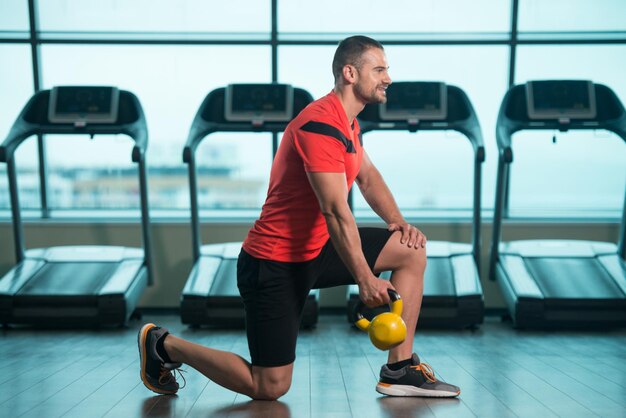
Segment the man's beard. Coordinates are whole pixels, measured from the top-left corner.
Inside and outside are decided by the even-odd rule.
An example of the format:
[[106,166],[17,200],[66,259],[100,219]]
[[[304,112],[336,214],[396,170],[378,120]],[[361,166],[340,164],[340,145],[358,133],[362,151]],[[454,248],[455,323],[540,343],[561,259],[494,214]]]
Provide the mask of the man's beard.
[[355,90],[358,96],[362,99],[367,103],[387,103],[387,98],[385,94],[379,95],[378,92],[378,85],[370,91],[365,91],[361,85],[357,83],[355,86]]

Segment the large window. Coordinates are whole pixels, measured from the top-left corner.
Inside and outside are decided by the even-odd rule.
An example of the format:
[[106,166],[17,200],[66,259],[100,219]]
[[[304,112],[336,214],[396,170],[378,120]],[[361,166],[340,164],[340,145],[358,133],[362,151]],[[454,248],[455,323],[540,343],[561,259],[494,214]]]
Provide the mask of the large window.
[[[4,140],[17,116],[33,92],[32,70],[30,48],[27,44],[0,44],[0,69],[0,121],[0,141]],[[36,141],[29,139],[16,154],[16,160],[18,164],[18,170],[20,177],[19,188],[24,207],[39,207],[39,191],[37,165],[37,152]],[[0,162],[0,209],[5,209],[9,207],[8,185],[6,171],[6,164]]]
[[225,217],[229,213],[234,216],[241,214],[257,215],[265,199],[269,183],[269,177],[272,158],[272,136],[268,133],[219,133],[210,136],[203,141],[197,150],[199,170],[198,174],[199,206],[205,210],[202,214]]
[[0,36],[4,38],[17,38],[15,39],[26,38],[29,36],[29,24],[28,5],[27,1],[21,0],[4,0],[0,2]]
[[511,215],[528,216],[546,215],[559,217],[570,216],[578,217],[593,214],[609,216],[619,213],[624,202],[624,191],[626,184],[626,147],[621,139],[615,135],[604,131],[580,131],[563,133],[547,131],[526,131],[513,135],[514,151],[514,163],[511,170],[510,194],[510,207]]
[[[591,212],[602,214],[618,213],[622,208],[626,183],[626,145],[622,139],[605,131],[580,131],[564,133],[545,131],[524,131],[513,136],[514,160],[511,175],[511,214],[566,214],[578,216]],[[579,45],[537,46],[519,46],[516,73],[516,83],[540,79],[587,79],[611,87],[622,101],[626,104],[626,84],[623,71],[626,67],[626,45]]]
[[519,29],[521,38],[544,38],[548,37],[569,38],[593,37],[604,36],[612,32],[611,36],[623,38],[626,30],[626,14],[623,0],[521,0],[519,8]]
[[96,36],[100,38],[115,39],[151,38],[163,40],[192,38],[213,39],[253,38],[262,39],[269,39],[271,26],[270,1],[242,0],[216,1],[196,0],[179,0],[174,3],[169,0],[138,0],[128,1],[106,0],[46,0],[38,2],[40,21],[40,28],[44,37],[52,38]]
[[6,44],[0,44],[0,62],[4,63],[0,67],[0,104],[0,137],[4,139],[23,106],[33,93],[32,69],[29,45],[20,44],[16,45]]
[[383,2],[372,0],[362,0],[357,2],[326,0],[279,0],[278,21],[279,39],[340,39],[348,35],[357,33],[370,35],[382,40],[431,39],[466,39],[471,32],[471,37],[505,38],[510,28],[510,2],[498,0],[487,0],[461,1],[456,0],[420,1],[394,0]]
[[[113,85],[136,93],[144,108],[149,128],[148,166],[151,207],[160,213],[188,217],[189,197],[186,166],[182,162],[182,151],[196,110],[209,91],[236,82],[286,82],[308,90],[316,99],[333,89],[331,63],[337,41],[353,34],[367,34],[384,42],[393,81],[439,80],[464,89],[477,112],[488,157],[483,165],[482,206],[487,212],[493,208],[497,154],[495,124],[501,99],[511,84],[545,78],[584,78],[608,85],[626,102],[626,14],[622,0],[493,0],[459,1],[405,0],[348,2],[297,0],[170,1],[164,0],[33,0],[35,15],[31,20],[28,0],[3,0],[0,5],[0,127],[3,137],[36,86],[46,89],[56,85]],[[558,133],[533,131],[514,135],[515,157],[510,179],[510,216],[620,216],[626,179],[626,147],[618,137],[606,132]],[[364,137],[368,154],[384,175],[403,211],[411,217],[469,217],[472,201],[472,148],[463,135],[452,132],[371,132]],[[123,137],[46,136],[47,207],[58,210],[91,209],[137,209],[137,175],[130,157],[131,142]],[[273,148],[271,134],[249,133],[213,134],[198,147],[199,199],[203,217],[254,216],[262,206],[267,188]],[[18,153],[20,193],[24,207],[39,209],[42,195],[38,170],[39,151],[36,138],[30,138]],[[354,206],[357,217],[363,219],[375,216],[355,188]],[[0,165],[0,210],[9,207],[4,163]]]
[[[189,207],[187,172],[182,160],[182,151],[194,116],[201,102],[211,90],[233,82],[270,82],[270,49],[265,46],[235,46],[91,45],[45,45],[42,49],[42,66],[46,68],[43,79],[44,87],[49,88],[56,85],[78,84],[114,85],[135,93],[143,106],[148,124],[149,142],[147,158],[149,166],[151,208],[176,209]],[[74,181],[75,200],[51,200],[52,207],[61,208],[95,207],[122,208],[138,206],[136,191],[137,177],[135,166],[131,163],[129,141],[124,144],[104,138],[99,142],[90,140],[86,137],[65,138],[65,146],[48,148],[51,195],[68,196],[58,191]],[[252,152],[259,156],[258,164],[262,166],[271,164],[271,141],[234,141],[214,140],[219,135],[212,135],[199,150],[198,162],[203,181],[218,185],[223,194],[222,202],[218,196],[201,202],[209,203],[211,208],[236,208],[241,200],[235,188],[248,186],[242,183],[241,175],[250,177],[245,156]],[[253,183],[261,182],[261,189],[270,170],[260,170],[252,178]],[[98,177],[110,177],[110,184],[96,181],[90,171],[98,172]],[[250,200],[245,200],[244,208],[250,206]]]

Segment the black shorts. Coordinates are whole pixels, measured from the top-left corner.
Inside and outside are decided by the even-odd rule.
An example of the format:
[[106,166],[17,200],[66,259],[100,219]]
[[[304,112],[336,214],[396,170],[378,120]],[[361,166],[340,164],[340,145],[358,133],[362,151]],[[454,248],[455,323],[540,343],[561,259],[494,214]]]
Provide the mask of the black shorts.
[[[237,266],[238,287],[245,306],[248,343],[253,365],[268,367],[282,366],[292,363],[295,359],[296,342],[304,304],[311,289],[325,288],[356,283],[354,279],[329,240],[315,259],[305,262],[288,263],[258,259],[241,250]],[[358,228],[365,258],[372,272],[379,255],[392,233],[383,228]]]

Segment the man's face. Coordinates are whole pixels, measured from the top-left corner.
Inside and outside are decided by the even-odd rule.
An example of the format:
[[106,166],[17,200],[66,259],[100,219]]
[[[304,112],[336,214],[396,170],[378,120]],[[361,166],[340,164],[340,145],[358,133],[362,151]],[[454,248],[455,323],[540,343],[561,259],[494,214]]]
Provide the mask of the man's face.
[[354,87],[355,95],[365,103],[386,103],[387,99],[386,94],[386,89],[392,82],[388,73],[388,64],[384,51],[378,48],[369,48],[362,56],[360,68],[357,68],[358,77]]

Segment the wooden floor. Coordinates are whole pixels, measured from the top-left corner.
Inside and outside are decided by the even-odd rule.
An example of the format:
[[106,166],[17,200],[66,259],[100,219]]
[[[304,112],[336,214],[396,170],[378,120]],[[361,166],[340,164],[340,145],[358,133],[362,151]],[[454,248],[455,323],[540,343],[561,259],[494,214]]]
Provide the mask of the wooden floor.
[[[480,417],[626,417],[626,331],[600,332],[519,332],[495,318],[488,318],[479,331],[422,331],[415,338],[415,346],[422,359],[434,368],[438,377],[462,388],[459,399],[389,398],[379,395],[374,389],[380,366],[385,360],[385,354],[372,347],[365,334],[352,329],[342,316],[322,316],[316,329],[302,332],[299,339],[293,384],[289,393],[277,402],[255,402],[217,386],[194,370],[186,372],[187,386],[176,396],[156,396],[140,383],[136,336],[141,322],[133,322],[128,329],[92,331],[6,330],[0,336],[0,416],[49,418],[61,416],[68,417],[273,417]],[[247,357],[247,345],[243,331],[189,330],[174,316],[144,316],[142,322],[154,322],[185,338],[220,349],[232,350]]]

